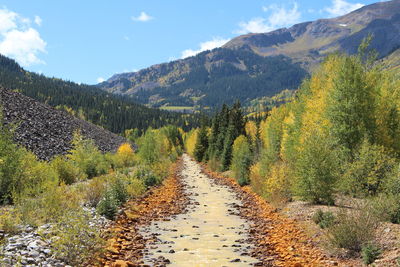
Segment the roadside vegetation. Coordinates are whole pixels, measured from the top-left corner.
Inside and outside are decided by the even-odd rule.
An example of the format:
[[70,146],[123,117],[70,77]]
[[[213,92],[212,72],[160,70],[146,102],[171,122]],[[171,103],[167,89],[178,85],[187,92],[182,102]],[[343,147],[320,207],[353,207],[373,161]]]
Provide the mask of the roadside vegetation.
[[21,224],[36,227],[46,224],[51,224],[53,231],[45,237],[56,241],[52,243],[54,254],[68,264],[76,266],[98,256],[105,245],[98,228],[92,221],[94,216],[90,216],[89,208],[96,208],[97,213],[111,220],[115,218],[121,206],[130,199],[138,198],[151,187],[160,184],[168,174],[170,165],[181,155],[183,143],[180,130],[172,126],[168,126],[155,130],[150,128],[140,137],[136,137],[137,151],[128,143],[122,144],[116,152],[103,154],[99,151],[92,140],[84,139],[79,133],[75,134],[73,141],[73,148],[67,155],[54,157],[50,162],[38,160],[35,155],[25,149],[18,146],[13,142],[13,130],[0,123],[0,204],[0,229],[7,234],[17,233],[21,228]]
[[276,206],[280,207],[293,200],[301,200],[320,205],[335,205],[338,196],[358,199],[363,204],[335,214],[320,211],[314,217],[314,221],[323,228],[331,244],[335,246],[363,256],[366,263],[370,263],[378,257],[380,249],[375,242],[376,229],[381,221],[399,223],[400,205],[400,144],[398,139],[400,132],[400,80],[374,63],[374,53],[368,50],[369,38],[361,44],[357,55],[334,54],[327,57],[318,70],[314,72],[310,78],[304,80],[292,101],[284,103],[270,111],[267,118],[259,122],[244,119],[239,103],[230,108],[225,106],[214,117],[211,124],[189,132],[185,137],[186,150],[198,160],[207,163],[211,169],[223,172],[228,171],[230,176],[235,177],[240,185],[250,185],[254,191]]

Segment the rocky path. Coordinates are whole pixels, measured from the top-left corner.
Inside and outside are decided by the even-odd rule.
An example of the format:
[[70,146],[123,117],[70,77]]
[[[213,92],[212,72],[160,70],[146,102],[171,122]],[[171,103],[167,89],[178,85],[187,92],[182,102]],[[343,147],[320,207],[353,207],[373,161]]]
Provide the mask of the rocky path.
[[249,224],[239,216],[237,207],[243,204],[228,186],[218,185],[202,173],[200,166],[184,154],[183,159],[184,167],[181,174],[182,181],[185,185],[186,193],[191,197],[186,213],[177,215],[173,219],[165,221],[155,221],[148,225],[139,229],[145,239],[153,240],[146,245],[144,260],[146,264],[153,266],[162,259],[171,264],[168,266],[178,266],[182,267],[189,266],[251,266],[259,261],[249,256],[252,246],[246,242],[248,238]]
[[248,187],[240,187],[234,180],[213,172],[184,155],[182,159],[171,167],[171,175],[160,187],[154,188],[141,198],[128,202],[114,224],[109,230],[110,237],[106,254],[101,260],[101,265],[110,267],[149,266],[177,266],[181,267],[218,266],[292,266],[296,267],[351,266],[327,255],[316,246],[314,240],[307,235],[297,222],[282,215]]

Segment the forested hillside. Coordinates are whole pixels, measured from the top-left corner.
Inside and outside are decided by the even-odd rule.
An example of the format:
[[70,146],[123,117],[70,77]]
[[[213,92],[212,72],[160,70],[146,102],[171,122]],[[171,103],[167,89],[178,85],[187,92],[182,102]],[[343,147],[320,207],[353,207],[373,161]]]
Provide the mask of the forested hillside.
[[238,99],[245,107],[254,99],[262,97],[271,97],[285,89],[297,89],[304,77],[310,73],[332,52],[345,52],[349,54],[355,54],[362,39],[369,35],[374,37],[369,45],[377,51],[378,58],[384,58],[400,46],[400,0],[381,2],[365,6],[350,13],[340,17],[301,23],[288,28],[284,28],[264,33],[250,33],[234,38],[220,48],[209,51],[205,51],[195,56],[166,63],[158,64],[136,72],[117,74],[97,86],[106,91],[131,97],[139,102],[156,107],[166,107],[170,109],[196,109],[221,107],[222,103],[232,104]]
[[214,108],[223,104],[221,103],[231,104],[238,100],[245,102],[261,96],[272,96],[285,89],[296,89],[302,80],[308,73],[285,56],[263,57],[248,51],[218,48],[211,51],[204,52],[186,59],[154,66],[135,73],[130,73],[115,75],[109,80],[97,85],[106,91],[131,97],[141,103],[149,104],[154,107],[167,106],[180,106],[195,107],[199,109],[206,108]]
[[33,98],[43,103],[66,110],[79,117],[101,126],[115,133],[122,133],[127,129],[137,128],[142,131],[150,127],[157,128],[169,124],[179,125],[186,130],[197,123],[197,119],[194,115],[181,114],[151,109],[135,103],[132,100],[119,98],[118,96],[109,94],[95,87],[86,85],[80,85],[73,82],[65,81],[55,78],[51,78],[31,72],[26,71],[22,68],[13,60],[0,55],[0,86],[15,90],[25,95]]

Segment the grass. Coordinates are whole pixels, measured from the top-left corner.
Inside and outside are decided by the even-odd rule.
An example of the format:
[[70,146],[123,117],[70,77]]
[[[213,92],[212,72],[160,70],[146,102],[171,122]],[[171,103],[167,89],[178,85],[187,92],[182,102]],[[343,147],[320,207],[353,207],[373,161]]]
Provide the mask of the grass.
[[169,111],[176,110],[192,110],[195,108],[191,106],[163,106],[161,107],[160,108],[160,109],[165,110],[171,110]]

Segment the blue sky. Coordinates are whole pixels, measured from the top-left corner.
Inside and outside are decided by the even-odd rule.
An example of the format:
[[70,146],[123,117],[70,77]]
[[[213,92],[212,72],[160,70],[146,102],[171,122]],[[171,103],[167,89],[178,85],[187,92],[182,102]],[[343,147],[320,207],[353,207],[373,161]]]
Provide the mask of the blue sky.
[[236,0],[136,0],[84,0],[1,0],[0,5],[0,53],[15,59],[27,69],[47,75],[83,83],[94,84],[117,73],[138,70],[152,65],[195,54],[200,51],[220,46],[229,39],[247,32],[266,32],[277,28],[288,27],[296,23],[320,18],[335,17],[367,4],[377,2],[378,0]]

